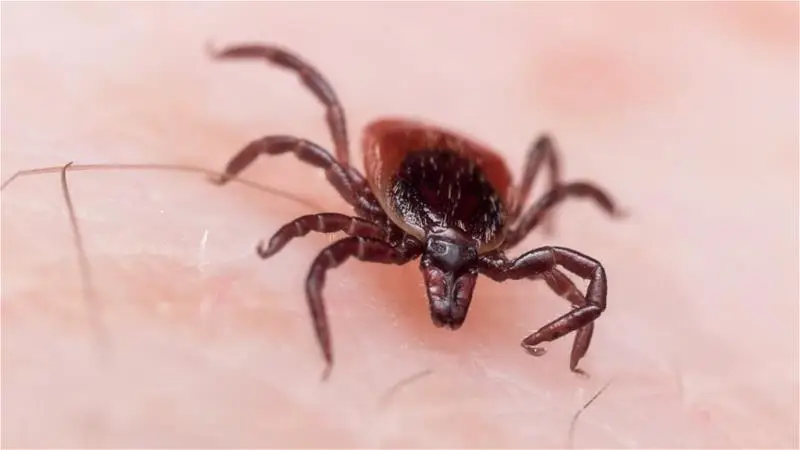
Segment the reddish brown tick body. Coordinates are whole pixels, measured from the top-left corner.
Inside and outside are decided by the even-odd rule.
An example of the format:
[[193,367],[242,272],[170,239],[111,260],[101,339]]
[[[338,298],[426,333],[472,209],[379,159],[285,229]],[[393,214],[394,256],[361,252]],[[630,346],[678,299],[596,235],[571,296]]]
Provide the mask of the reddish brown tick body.
[[[261,59],[293,71],[326,107],[326,118],[336,147],[335,157],[315,143],[294,136],[270,135],[251,142],[228,163],[223,177],[216,182],[223,184],[243,170],[262,154],[272,155],[291,152],[300,159],[325,171],[328,180],[355,211],[358,218],[330,212],[300,217],[280,228],[267,244],[259,244],[257,252],[263,259],[274,255],[292,239],[311,232],[345,232],[348,236],[326,247],[314,260],[306,281],[306,292],[317,336],[327,363],[326,377],[334,359],[322,292],[327,271],[352,257],[369,262],[401,265],[420,257],[432,321],[436,326],[458,329],[465,321],[478,273],[500,282],[509,279],[543,279],[558,294],[572,303],[572,310],[523,339],[522,346],[534,356],[545,352],[536,346],[577,330],[569,367],[574,371],[590,345],[595,319],[606,309],[607,277],[601,263],[574,250],[560,247],[542,247],[527,252],[513,260],[506,258],[504,251],[516,245],[545,218],[555,205],[570,197],[589,197],[612,216],[619,213],[610,197],[601,188],[586,182],[561,183],[556,149],[547,135],[538,139],[530,150],[521,183],[515,187],[505,162],[491,149],[467,137],[439,127],[408,120],[384,119],[369,124],[364,133],[363,146],[366,178],[350,165],[344,110],[327,80],[312,66],[289,51],[272,45],[246,44],[211,52],[215,59]],[[550,171],[548,192],[523,211],[535,177],[545,163]],[[558,266],[590,281],[585,297]]]

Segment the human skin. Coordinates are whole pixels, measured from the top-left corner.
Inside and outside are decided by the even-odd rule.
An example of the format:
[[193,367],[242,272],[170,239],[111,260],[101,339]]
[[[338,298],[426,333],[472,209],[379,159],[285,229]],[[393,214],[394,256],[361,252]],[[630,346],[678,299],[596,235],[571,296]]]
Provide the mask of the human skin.
[[[316,208],[240,185],[212,186],[202,175],[171,172],[118,171],[68,172],[68,180],[90,268],[93,291],[83,283],[57,173],[19,178],[2,192],[2,444],[6,447],[267,447],[772,447],[798,447],[798,265],[797,246],[798,4],[488,4],[19,4],[2,6],[2,179],[18,170],[69,163],[165,163],[219,169],[250,140],[269,134],[295,134],[332,148],[319,104],[289,73],[257,62],[212,62],[203,50],[206,43],[275,42],[299,52],[331,80],[347,112],[352,160],[361,166],[360,128],[382,115],[422,118],[460,130],[497,148],[518,178],[528,145],[542,132],[550,132],[559,144],[566,179],[589,179],[606,188],[630,216],[612,220],[586,201],[570,201],[557,210],[552,236],[535,231],[511,256],[549,243],[570,247],[601,260],[609,276],[608,310],[597,320],[593,344],[581,365],[588,379],[568,371],[572,334],[549,345],[543,357],[526,355],[518,341],[569,308],[541,282],[479,280],[466,325],[455,333],[432,326],[417,261],[402,267],[349,262],[329,273],[325,291],[336,359],[329,381],[320,382],[323,364],[308,315],[303,284],[311,260],[332,238],[314,235],[294,241],[267,262],[255,256],[256,243],[296,216],[317,212],[351,212],[319,171],[288,156],[260,159],[243,176],[315,203]],[[583,404],[610,382],[607,388],[581,416],[570,439],[570,421]]]

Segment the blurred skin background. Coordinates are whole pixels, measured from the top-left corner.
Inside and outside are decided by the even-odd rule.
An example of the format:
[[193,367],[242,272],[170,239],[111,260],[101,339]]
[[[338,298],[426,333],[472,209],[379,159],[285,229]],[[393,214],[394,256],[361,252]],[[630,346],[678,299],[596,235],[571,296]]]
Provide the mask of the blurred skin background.
[[[590,204],[573,200],[558,210],[553,236],[533,233],[511,256],[548,243],[568,246],[602,260],[609,274],[608,310],[597,322],[593,344],[581,365],[591,376],[583,379],[567,370],[572,335],[550,344],[546,356],[533,359],[518,346],[523,336],[566,311],[569,306],[539,282],[494,283],[481,277],[465,327],[454,333],[432,326],[416,261],[403,267],[347,263],[329,274],[325,292],[337,360],[329,383],[319,383],[323,366],[305,303],[303,283],[311,260],[331,238],[309,235],[264,263],[255,256],[255,245],[295,216],[317,212],[351,212],[318,171],[288,156],[260,160],[244,176],[314,203],[314,207],[238,185],[212,187],[201,175],[166,172],[69,172],[69,184],[92,272],[94,301],[88,303],[57,174],[20,178],[2,192],[2,444],[8,447],[165,446],[484,447],[798,447],[798,258],[797,254],[798,106],[798,5],[794,3],[720,3],[220,4],[4,4],[2,10],[2,178],[18,170],[67,163],[167,163],[221,169],[245,143],[267,134],[296,134],[331,148],[321,106],[289,73],[257,62],[213,63],[204,52],[205,43],[274,42],[296,51],[326,74],[346,108],[354,161],[361,166],[360,127],[382,114],[423,118],[460,130],[497,148],[518,177],[529,144],[542,132],[552,133],[560,147],[566,179],[590,179],[605,187],[631,215],[623,221],[611,221]],[[583,404],[610,382],[605,392],[581,415],[570,438],[570,421]]]

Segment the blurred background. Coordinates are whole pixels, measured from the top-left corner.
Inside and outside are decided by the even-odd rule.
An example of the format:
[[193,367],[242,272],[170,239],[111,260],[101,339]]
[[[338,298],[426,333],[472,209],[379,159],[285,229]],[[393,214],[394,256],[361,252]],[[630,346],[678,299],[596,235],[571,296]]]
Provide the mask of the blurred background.
[[[592,378],[580,379],[567,371],[571,337],[553,343],[544,358],[529,358],[517,344],[529,332],[567,310],[565,303],[539,284],[480,282],[466,327],[452,334],[431,326],[416,263],[400,268],[347,264],[329,278],[327,291],[338,362],[329,385],[318,384],[321,365],[304,302],[303,281],[310,261],[328,240],[323,235],[292,243],[279,258],[264,263],[253,255],[253,246],[291,218],[318,210],[241,186],[212,188],[202,178],[163,172],[73,172],[69,179],[114,361],[100,364],[89,334],[85,296],[57,174],[21,178],[2,191],[2,444],[9,447],[235,446],[426,447],[701,447],[796,448],[798,444],[798,4],[793,2],[559,3],[7,3],[2,4],[2,178],[22,169],[75,163],[166,163],[220,169],[246,142],[267,134],[294,134],[331,146],[320,107],[290,74],[256,63],[211,63],[204,46],[250,41],[277,42],[308,59],[330,79],[346,109],[354,159],[360,166],[360,128],[380,115],[411,116],[455,128],[495,147],[518,176],[529,144],[542,132],[551,132],[560,147],[567,179],[590,179],[608,189],[632,216],[613,222],[580,201],[559,210],[554,236],[531,235],[517,251],[555,242],[600,258],[608,270],[612,291],[584,366]],[[286,156],[256,164],[245,176],[291,193],[331,211],[349,212],[322,175]],[[609,380],[612,384],[569,432],[572,416]],[[401,382],[420,373],[427,374],[406,385]]]

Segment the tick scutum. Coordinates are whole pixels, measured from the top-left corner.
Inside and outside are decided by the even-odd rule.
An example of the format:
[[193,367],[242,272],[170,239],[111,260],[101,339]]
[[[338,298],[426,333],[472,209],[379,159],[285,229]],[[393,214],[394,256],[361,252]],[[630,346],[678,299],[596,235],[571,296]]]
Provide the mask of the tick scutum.
[[474,161],[448,149],[428,149],[409,152],[401,163],[392,183],[392,203],[399,216],[406,222],[423,230],[434,230],[444,228],[457,228],[476,240],[482,245],[491,241],[503,228],[504,206],[497,192],[480,168]]

